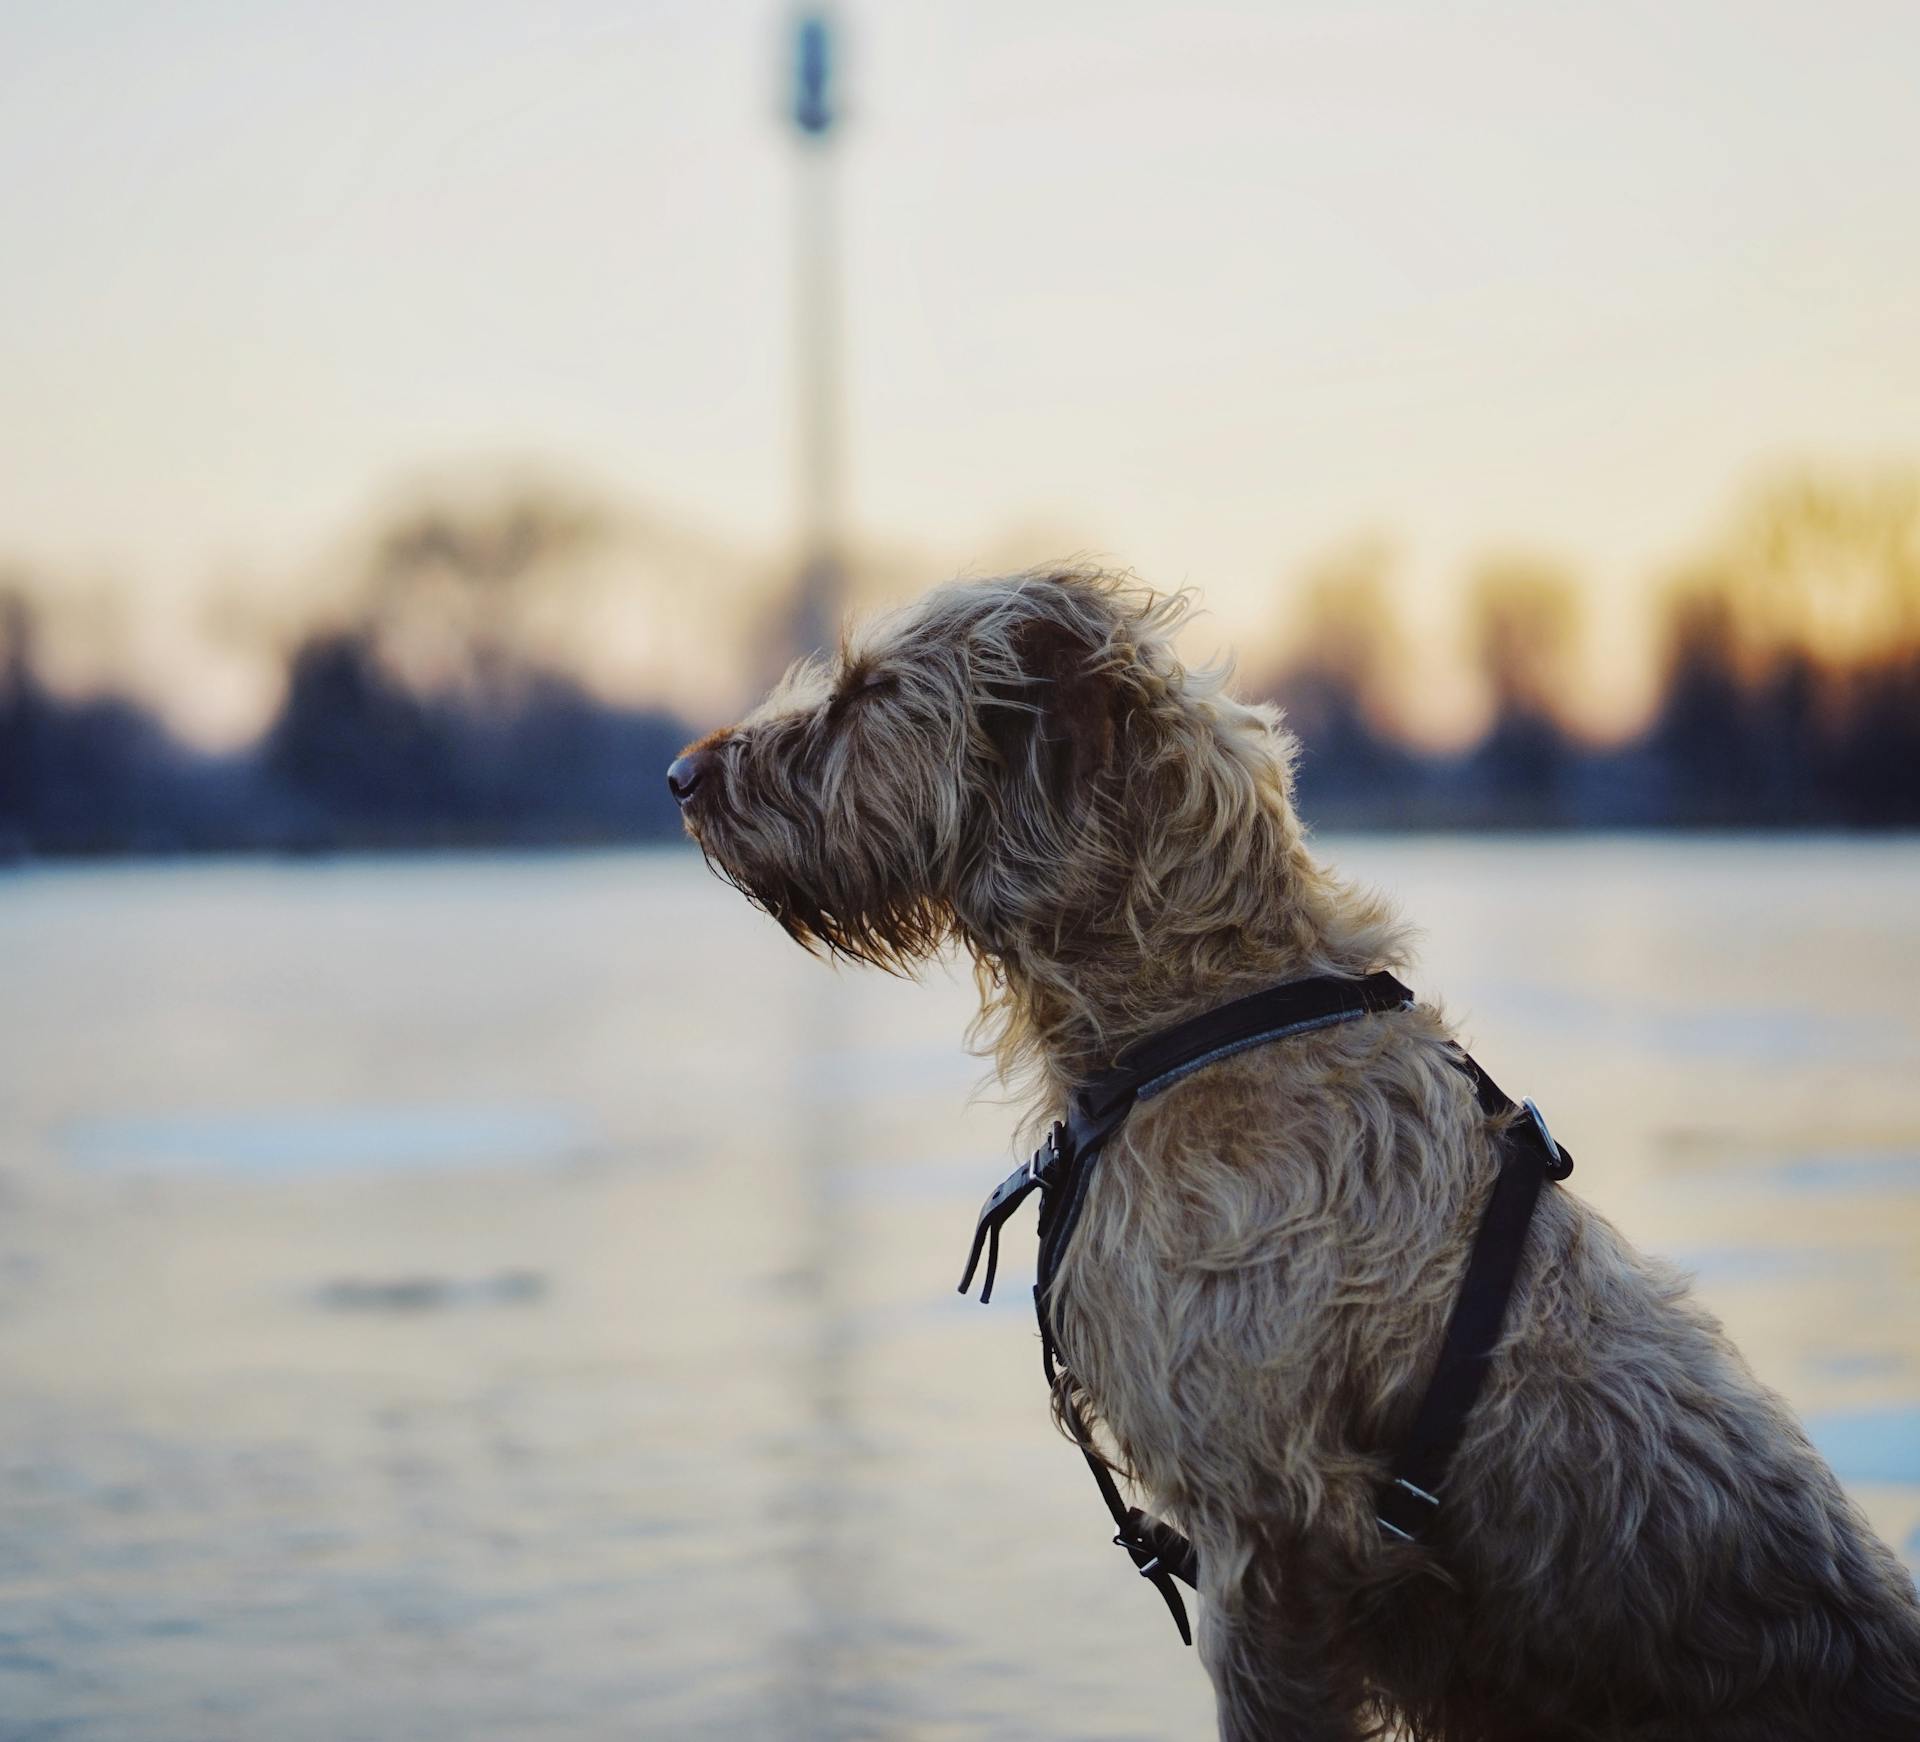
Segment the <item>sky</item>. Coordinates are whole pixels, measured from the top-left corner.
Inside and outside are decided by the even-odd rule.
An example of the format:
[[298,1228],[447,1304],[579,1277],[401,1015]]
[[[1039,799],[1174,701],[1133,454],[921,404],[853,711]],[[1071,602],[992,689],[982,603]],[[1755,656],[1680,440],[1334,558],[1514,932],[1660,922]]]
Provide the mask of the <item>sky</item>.
[[[929,579],[1063,550],[1098,550],[1156,582],[1199,587],[1223,643],[1270,643],[1300,572],[1363,534],[1392,540],[1407,608],[1439,645],[1466,570],[1488,552],[1545,551],[1587,582],[1595,710],[1633,705],[1648,586],[1707,538],[1749,481],[1791,463],[1876,464],[1920,459],[1919,9],[1908,0],[1468,3],[1173,5],[870,0],[838,9],[847,42],[837,193],[845,251],[847,495],[855,535],[912,552]],[[211,590],[284,594],[411,477],[509,461],[578,477],[741,551],[784,551],[796,521],[792,294],[797,153],[781,120],[788,9],[756,0],[148,3],[0,4],[0,559],[135,599],[150,686],[205,732],[252,705],[194,663],[193,626]],[[1436,656],[1428,714],[1443,728],[1462,680]]]

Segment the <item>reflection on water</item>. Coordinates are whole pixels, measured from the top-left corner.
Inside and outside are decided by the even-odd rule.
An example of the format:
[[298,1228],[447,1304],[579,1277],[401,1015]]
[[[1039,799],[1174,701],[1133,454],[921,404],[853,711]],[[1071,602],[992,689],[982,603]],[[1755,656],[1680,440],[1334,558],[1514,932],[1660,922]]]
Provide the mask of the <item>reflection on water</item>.
[[[971,992],[954,976],[920,987],[820,968],[682,854],[26,872],[0,887],[0,1737],[1177,1738],[1211,1733],[1204,1678],[1115,1553],[1083,1469],[1048,1426],[1021,1288],[986,1313],[952,1292],[977,1201],[1009,1165],[1012,1122],[960,1048]],[[1920,968],[1916,846],[1371,841],[1332,844],[1331,856],[1401,894],[1427,933],[1420,972],[1504,1084],[1537,1095],[1582,1162],[1575,1189],[1692,1272],[1766,1377],[1788,1394],[1884,1534],[1920,1556],[1920,1022],[1903,991]]]
[[316,1293],[321,1304],[340,1311],[415,1312],[473,1305],[524,1305],[540,1300],[546,1294],[546,1278],[530,1271],[506,1271],[493,1276],[465,1279],[421,1275],[379,1279],[358,1277],[330,1281]]
[[207,1113],[154,1117],[82,1119],[58,1134],[63,1150],[77,1164],[140,1169],[177,1166],[231,1170],[258,1176],[277,1173],[527,1163],[582,1148],[586,1127],[571,1109],[472,1106],[437,1107],[299,1108],[240,1114]]

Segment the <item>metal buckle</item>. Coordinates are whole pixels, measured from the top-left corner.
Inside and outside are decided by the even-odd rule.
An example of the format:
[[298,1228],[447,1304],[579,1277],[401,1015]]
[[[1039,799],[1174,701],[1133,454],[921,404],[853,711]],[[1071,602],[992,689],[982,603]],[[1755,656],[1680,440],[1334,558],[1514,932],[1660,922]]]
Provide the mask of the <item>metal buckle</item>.
[[1042,1147],[1034,1152],[1027,1163],[1011,1172],[992,1192],[981,1209],[959,1292],[967,1294],[984,1251],[986,1259],[985,1275],[980,1299],[983,1305],[990,1301],[997,1268],[1000,1229],[1033,1191],[1048,1189],[1054,1170],[1063,1159],[1071,1137],[1065,1122],[1055,1121]]
[[[1111,1540],[1127,1551],[1138,1573],[1159,1592],[1167,1606],[1184,1644],[1192,1645],[1192,1634],[1184,1604],[1176,1587],[1172,1570],[1163,1565],[1161,1555],[1152,1551],[1149,1545],[1120,1533]],[[1139,1557],[1144,1554],[1151,1556],[1143,1562]]]
[[[1437,1496],[1404,1478],[1392,1478],[1392,1486],[1397,1487],[1416,1499],[1437,1509],[1441,1503]],[[1376,1522],[1385,1530],[1404,1541],[1413,1542],[1418,1540],[1412,1533],[1390,1521],[1380,1514],[1376,1514]]]
[[[1151,1553],[1149,1544],[1123,1534],[1116,1534],[1112,1539],[1114,1545],[1123,1548],[1134,1561],[1136,1569],[1142,1576],[1150,1579],[1161,1563],[1160,1555]],[[1152,1557],[1143,1562],[1138,1558],[1145,1553]]]
[[1566,1178],[1572,1172],[1571,1164],[1553,1137],[1542,1112],[1531,1097],[1526,1097],[1520,1105],[1530,1117],[1544,1145],[1548,1158],[1547,1171],[1550,1177],[1557,1180]]
[[1030,1159],[1028,1166],[1029,1175],[1036,1183],[1044,1185],[1053,1169],[1063,1158],[1068,1129],[1064,1122],[1056,1120],[1051,1126],[1043,1144]]

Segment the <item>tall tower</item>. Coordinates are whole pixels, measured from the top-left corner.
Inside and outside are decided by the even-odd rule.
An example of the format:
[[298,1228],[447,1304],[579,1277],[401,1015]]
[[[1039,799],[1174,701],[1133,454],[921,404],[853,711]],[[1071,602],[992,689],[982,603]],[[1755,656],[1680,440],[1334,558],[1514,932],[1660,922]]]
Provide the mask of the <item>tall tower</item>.
[[[789,1373],[796,1392],[795,1445],[776,1504],[797,1606],[772,1662],[778,1733],[800,1742],[829,1742],[854,1728],[849,1703],[862,1684],[847,1618],[860,1610],[866,1569],[850,1551],[863,1439],[851,1366],[855,1314],[840,1274],[855,1241],[837,1183],[858,1143],[843,1110],[817,1090],[822,1059],[844,1055],[851,1042],[851,976],[810,976],[811,996],[799,1007],[789,1119],[794,1167],[793,1271],[802,1341]],[[804,11],[795,21],[792,118],[798,145],[795,253],[797,430],[800,574],[782,651],[787,658],[828,647],[836,637],[844,592],[839,282],[833,168],[835,126],[834,33],[824,12]]]
[[792,120],[799,146],[795,250],[797,429],[801,567],[791,631],[792,653],[803,654],[827,647],[835,639],[844,602],[843,497],[843,438],[840,297],[834,150],[838,118],[835,63],[838,44],[829,14],[811,10],[800,13],[795,22]]

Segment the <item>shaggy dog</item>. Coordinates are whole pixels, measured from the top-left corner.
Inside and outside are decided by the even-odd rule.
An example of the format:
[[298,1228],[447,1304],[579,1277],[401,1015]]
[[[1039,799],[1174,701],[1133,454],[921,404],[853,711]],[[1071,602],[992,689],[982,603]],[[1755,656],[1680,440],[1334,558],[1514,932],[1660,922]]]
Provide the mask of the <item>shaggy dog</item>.
[[[1499,1157],[1441,1014],[1423,1004],[1267,1045],[1214,1063],[1137,1109],[1104,1151],[1050,1306],[1079,1400],[1117,1448],[1115,1460],[1194,1541],[1200,1564],[1203,1648],[1226,1738],[1347,1739],[1395,1732],[1449,1742],[1724,1742],[1920,1738],[1920,1607],[1907,1574],[1870,1532],[1781,1402],[1764,1390],[1675,1273],[1643,1257],[1568,1190],[1543,1193],[1501,1342],[1425,1546],[1389,1543],[1375,1522],[1374,1491],[1422,1395]],[[1040,1121],[1137,1037],[1278,981],[1401,966],[1406,935],[1383,901],[1341,882],[1311,856],[1290,799],[1292,744],[1273,711],[1240,705],[1169,649],[1180,606],[1117,578],[1071,569],[940,588],[825,663],[799,665],[757,712],[689,749],[669,775],[689,828],[716,868],[807,947],[903,971],[953,941],[972,954],[999,1066],[1031,1082]]]

